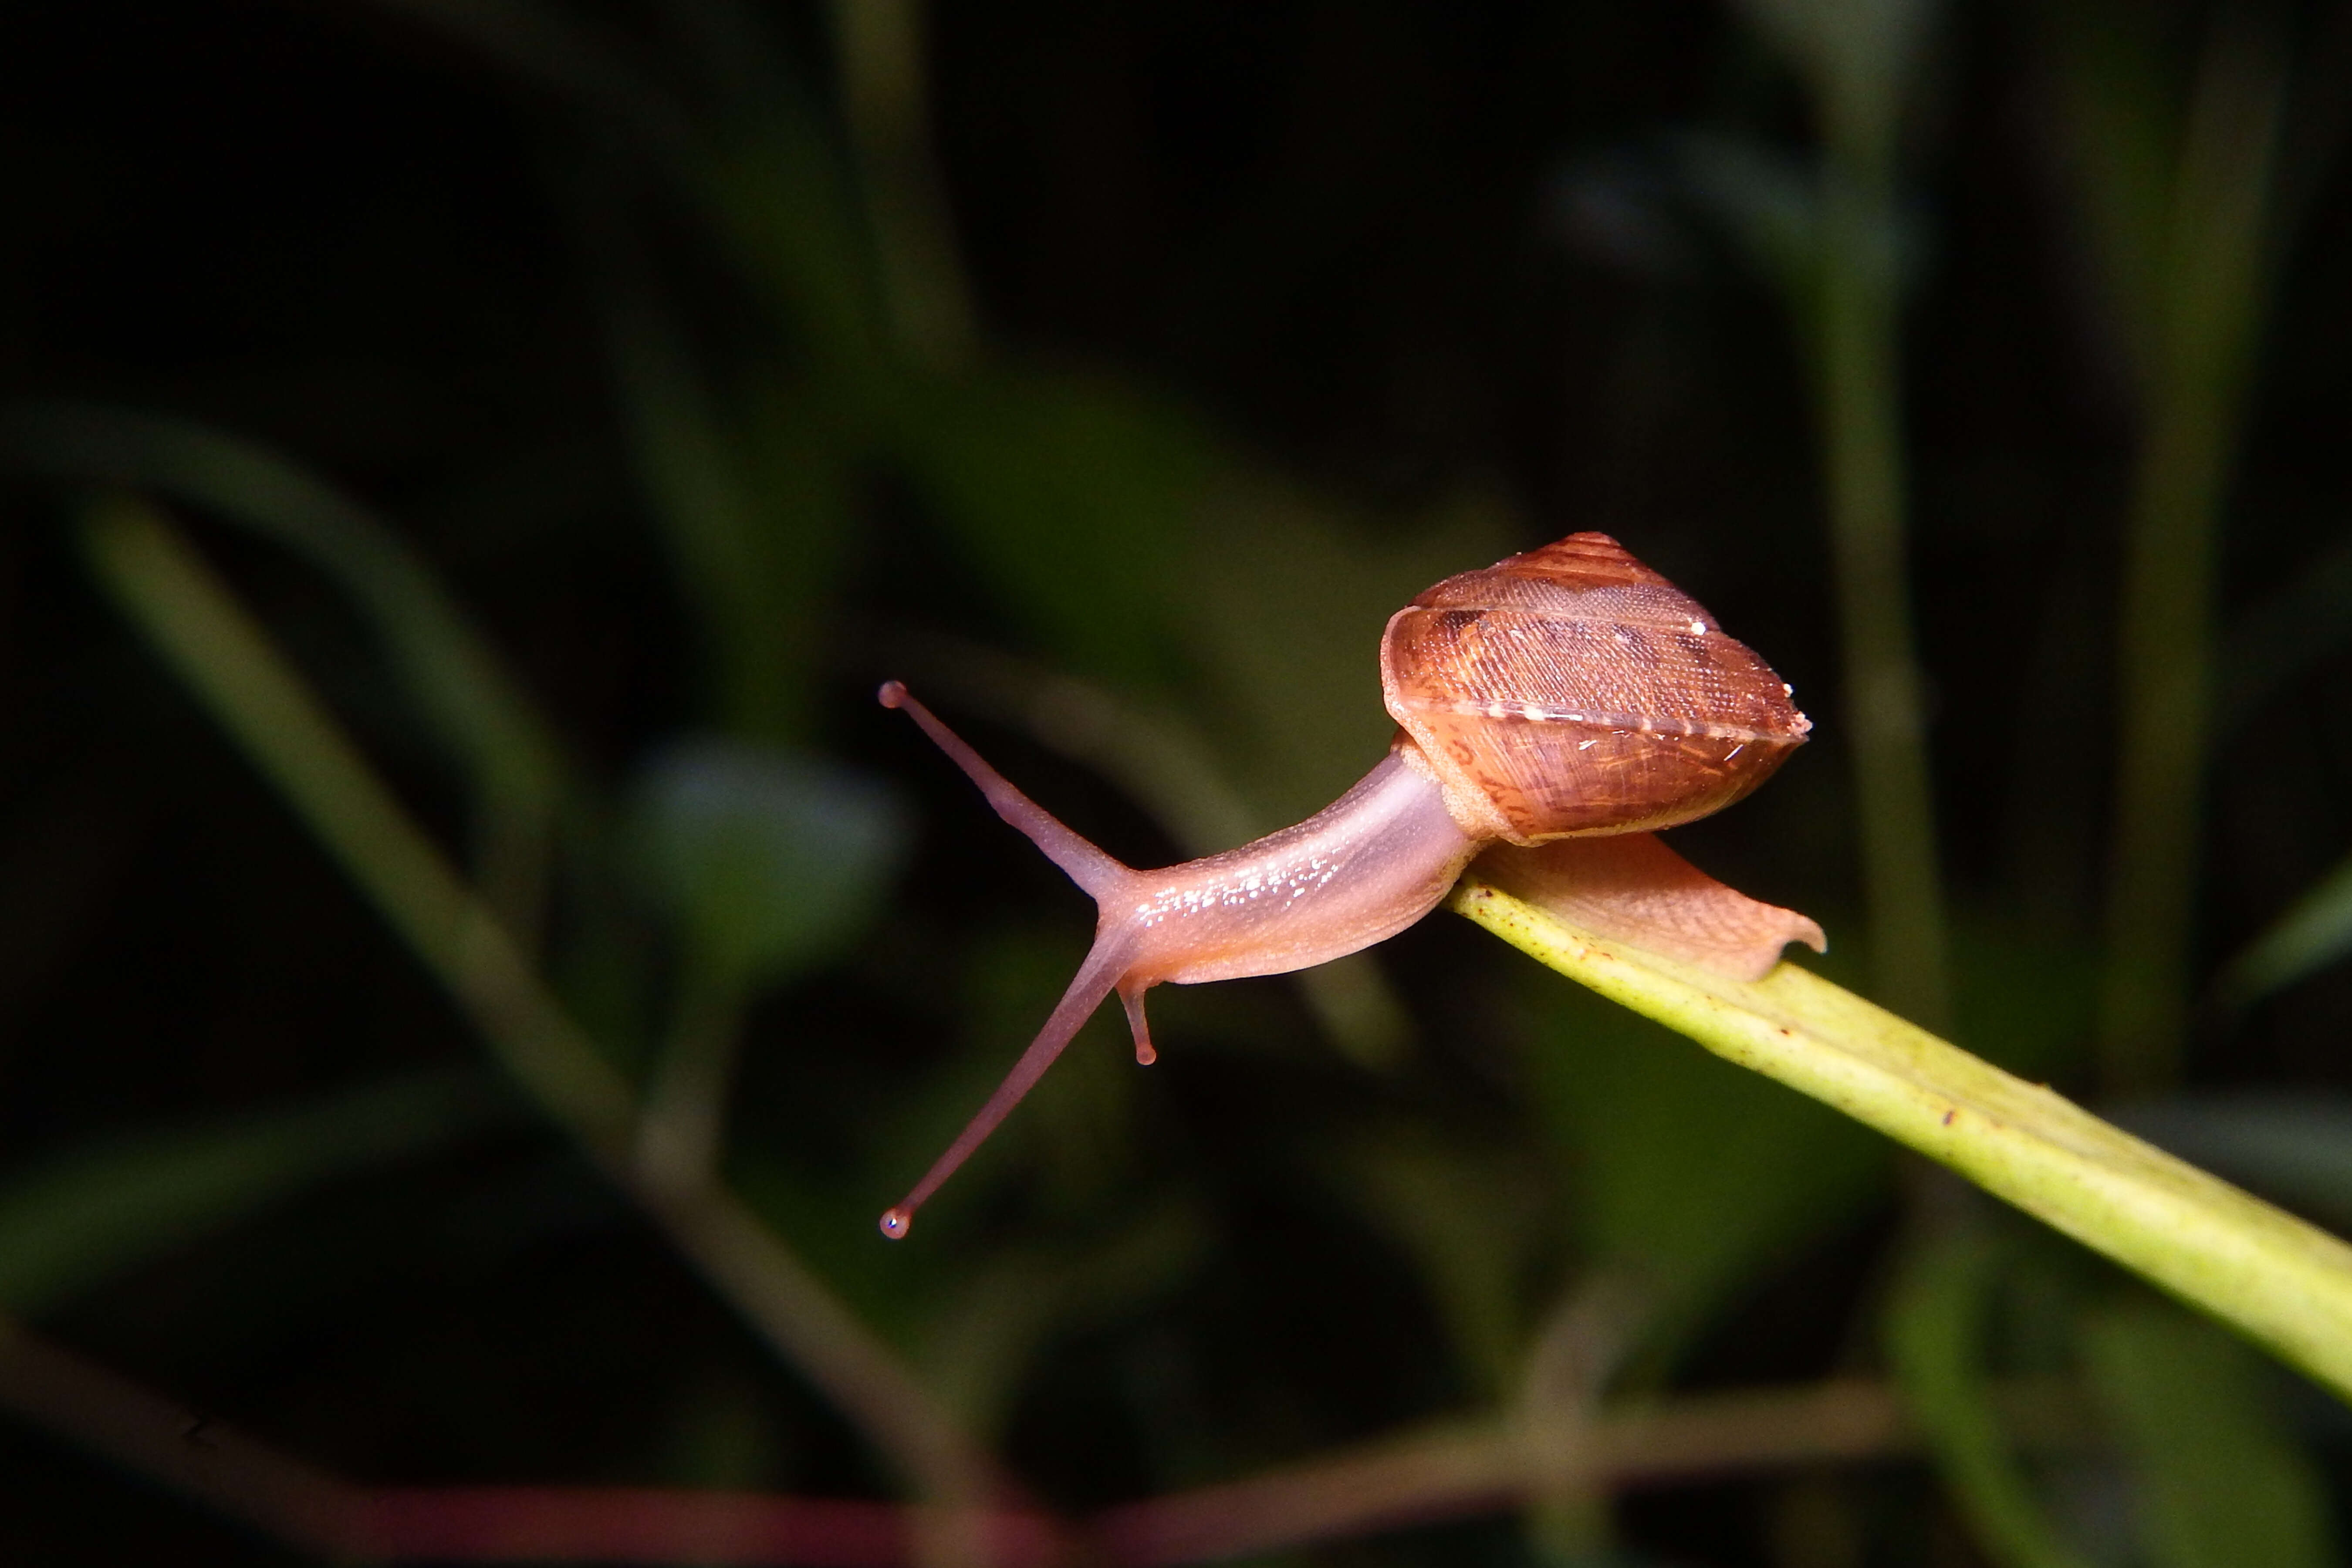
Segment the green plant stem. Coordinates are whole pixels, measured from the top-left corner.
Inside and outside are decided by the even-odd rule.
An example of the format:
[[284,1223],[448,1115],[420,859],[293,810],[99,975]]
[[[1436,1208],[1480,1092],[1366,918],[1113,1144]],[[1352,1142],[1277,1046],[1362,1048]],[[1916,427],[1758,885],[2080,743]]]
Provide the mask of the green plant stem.
[[634,1161],[635,1107],[624,1081],[572,1022],[495,919],[382,783],[322,705],[205,563],[151,506],[131,500],[96,502],[84,516],[84,540],[100,583],[465,1011],[499,1060],[602,1170],[637,1199],[752,1329],[832,1399],[932,1502],[965,1505],[988,1494],[994,1470],[896,1357],[734,1194],[708,1184],[687,1191],[655,1190],[637,1179]]
[[862,176],[858,183],[876,249],[890,324],[898,347],[918,365],[935,370],[952,369],[971,360],[976,342],[972,316],[930,147],[921,0],[837,0],[833,6],[836,60],[844,118]]
[[581,1040],[538,983],[500,925],[379,781],[339,728],[210,569],[153,509],[133,500],[95,504],[85,516],[85,539],[100,581],[427,966],[484,1027],[487,1039],[508,1070],[602,1162],[625,1146],[632,1114],[628,1091],[616,1072]]
[[1522,1373],[1517,1413],[1528,1493],[1527,1528],[1538,1557],[1555,1563],[1605,1561],[1612,1554],[1611,1510],[1594,1439],[1602,1389],[1623,1350],[1619,1293],[1605,1282],[1589,1282],[1559,1301],[1539,1331]]
[[1603,941],[1482,884],[1465,879],[1451,906],[1553,969],[1743,1065],[1821,1100],[1956,1171],[1970,1181],[2240,1331],[2336,1392],[2352,1399],[2352,1247],[2120,1131],[2045,1088],[2026,1083],[1800,967],[1784,963],[1760,982],[1743,984]]
[[1806,81],[1822,133],[1812,245],[1790,249],[1782,280],[1811,343],[1822,429],[1824,480],[1844,678],[1844,722],[1854,781],[1874,991],[1890,1006],[1944,1028],[1950,1018],[1949,962],[1924,721],[1924,687],[1915,646],[1906,565],[1906,479],[1902,426],[1900,226],[1896,171],[1904,105],[1919,64],[1934,6],[1920,0],[1823,5],[1811,0],[1748,0],[1745,7]]
[[415,710],[467,772],[475,806],[476,881],[509,931],[529,940],[539,926],[556,818],[570,792],[562,750],[534,705],[507,677],[491,645],[395,531],[359,504],[267,448],[190,421],[111,407],[41,401],[0,409],[0,456],[12,467],[81,483],[140,488],[189,501],[278,543],[335,582],[370,622]]
[[[1410,1522],[1471,1516],[1538,1498],[1561,1480],[1559,1455],[1531,1451],[1523,1425],[1508,1422],[1440,1425],[1243,1479],[1121,1505],[1096,1517],[1095,1532],[1111,1562],[1138,1565],[1222,1561],[1292,1550]],[[1917,1452],[1918,1438],[1895,1392],[1881,1383],[1836,1378],[1804,1388],[1680,1397],[1630,1411],[1595,1413],[1575,1454],[1578,1483],[1596,1493],[1727,1474],[1803,1468]],[[2079,1446],[2084,1436],[2079,1397],[2062,1386],[2016,1384],[2003,1391],[2001,1407],[2015,1440],[2040,1447]]]
[[70,1441],[74,1446],[310,1554],[342,1558],[351,1549],[349,1523],[364,1507],[365,1489],[230,1429],[215,1427],[189,1409],[43,1338],[14,1319],[0,1317],[0,1406]]
[[1900,1270],[1891,1293],[1885,1324],[1887,1352],[1911,1411],[1944,1476],[1953,1501],[1986,1552],[2003,1568],[2087,1568],[2036,1500],[2026,1468],[2002,1426],[1991,1380],[1984,1368],[1992,1289],[1998,1279],[1993,1249],[1980,1237],[1946,1228],[1928,1245],[1916,1246]]
[[714,1178],[722,1144],[727,1099],[740,1046],[745,1003],[744,985],[689,959],[682,982],[671,1029],[638,1126],[635,1156],[641,1179],[658,1189],[684,1189],[702,1185]]
[[[337,1561],[561,1561],[609,1547],[614,1520],[627,1517],[633,1563],[796,1564],[814,1560],[829,1513],[866,1537],[881,1505],[743,1492],[601,1487],[368,1488],[217,1423],[0,1318],[0,1406],[95,1455],[304,1551]],[[1488,1421],[1424,1428],[1249,1478],[1121,1505],[1066,1530],[1048,1516],[1018,1507],[966,1518],[966,1527],[987,1532],[1003,1563],[1066,1563],[1074,1534],[1099,1543],[1094,1560],[1135,1567],[1220,1561],[1373,1533],[1391,1524],[1496,1512],[1519,1505],[1556,1466],[1529,1451],[1517,1424]],[[1580,1458],[1592,1490],[1893,1458],[1916,1450],[1902,1401],[1884,1384],[1843,1378],[1806,1386],[1702,1394],[1594,1416]],[[2042,1447],[2077,1447],[2085,1436],[2082,1394],[2061,1384],[2011,1384],[1995,1401],[2013,1440]],[[924,1510],[897,1515],[919,1533]]]
[[1830,524],[1874,990],[1892,1008],[1946,1027],[1950,1015],[1948,945],[1923,716],[1923,688],[1915,650],[1905,556],[1905,473],[1900,424],[1899,302],[1891,237],[1895,218],[1889,179],[1834,157],[1823,184],[1817,320]]
[[2266,283],[2268,201],[2278,129],[2283,67],[2272,53],[2224,26],[2207,52],[2174,182],[2147,374],[2147,419],[2126,538],[2117,632],[2119,726],[2118,778],[2099,1036],[2105,1087],[2116,1095],[2160,1092],[2179,1079],[2185,1040],[2214,640],[2216,558]]
[[611,359],[640,486],[667,534],[680,586],[707,646],[711,707],[731,732],[765,741],[786,740],[805,727],[805,658],[786,587],[793,578],[784,556],[783,524],[751,471],[741,423],[728,418],[648,289],[620,261],[607,261],[606,314]]

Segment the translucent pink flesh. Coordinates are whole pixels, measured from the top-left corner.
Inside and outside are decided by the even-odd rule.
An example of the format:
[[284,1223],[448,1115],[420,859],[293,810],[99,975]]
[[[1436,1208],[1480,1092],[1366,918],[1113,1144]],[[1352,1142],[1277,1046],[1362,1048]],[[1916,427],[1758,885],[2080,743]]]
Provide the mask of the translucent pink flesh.
[[1157,1052],[1150,1040],[1144,1004],[1146,984],[1121,984],[1119,992],[1134,1041],[1136,1060],[1141,1067],[1156,1063]]
[[1139,1063],[1155,1059],[1142,1000],[1150,985],[1286,973],[1362,949],[1412,923],[1441,900],[1477,847],[1447,816],[1438,786],[1424,768],[1393,752],[1336,803],[1307,821],[1234,850],[1159,870],[1136,871],[1108,856],[1029,800],[893,681],[880,689],[884,705],[903,708],[975,783],[1003,819],[1025,834],[1098,901],[1097,932],[1092,950],[1049,1021],[984,1106],[901,1204],[882,1216],[884,1234],[903,1237],[918,1208],[987,1137],[1051,1064],[1106,995],[1116,990],[1125,1005]]
[[1084,889],[1097,897],[1129,871],[1127,868],[1058,821],[1005,779],[908,692],[902,682],[891,681],[881,686],[877,697],[885,708],[903,708],[925,732],[978,786],[1002,818],[1023,833]]
[[1704,874],[1649,832],[1563,840],[1533,847],[1496,845],[1476,861],[1477,877],[1570,922],[1601,935],[1744,981],[1759,980],[1778,963],[1784,945],[1794,941],[1824,952],[1827,942],[1821,927],[1807,916],[1749,898]]
[[[1050,1067],[1068,1043],[1118,983],[1128,955],[1097,942],[1045,1025],[982,1107],[900,1203],[884,1215],[879,1224],[886,1237],[904,1237],[915,1212],[980,1146]],[[1150,1047],[1139,1038],[1139,1054]],[[1140,1018],[1139,996],[1135,1016]]]
[[1391,752],[1335,803],[1307,820],[1233,850],[1162,869],[1128,872],[1121,907],[1103,901],[1103,930],[1115,920],[1139,934],[1133,980],[1185,984],[1292,972],[1361,950],[1412,924],[1442,900],[1477,847],[1450,817],[1435,778],[1401,752]]

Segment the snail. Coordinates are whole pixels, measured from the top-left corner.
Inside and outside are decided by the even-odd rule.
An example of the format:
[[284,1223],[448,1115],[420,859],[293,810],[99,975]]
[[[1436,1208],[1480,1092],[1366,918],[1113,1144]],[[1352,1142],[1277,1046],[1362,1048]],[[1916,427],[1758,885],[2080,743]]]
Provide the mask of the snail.
[[882,704],[905,710],[993,805],[1098,903],[1093,947],[1048,1021],[998,1089],[903,1201],[881,1216],[883,1234],[903,1238],[918,1208],[993,1131],[1110,993],[1123,1002],[1139,1064],[1155,1060],[1143,1004],[1150,986],[1288,973],[1360,950],[1400,931],[1433,910],[1482,850],[1481,875],[1596,932],[1742,979],[1760,976],[1791,939],[1822,948],[1821,928],[1801,915],[1748,899],[1697,871],[1651,835],[1727,806],[1763,782],[1806,737],[1811,727],[1778,675],[1697,604],[1603,533],[1581,532],[1432,586],[1389,620],[1381,654],[1385,706],[1401,726],[1388,754],[1338,801],[1305,821],[1235,849],[1161,869],[1130,868],[1069,829],[1008,782],[894,680],[879,689]]

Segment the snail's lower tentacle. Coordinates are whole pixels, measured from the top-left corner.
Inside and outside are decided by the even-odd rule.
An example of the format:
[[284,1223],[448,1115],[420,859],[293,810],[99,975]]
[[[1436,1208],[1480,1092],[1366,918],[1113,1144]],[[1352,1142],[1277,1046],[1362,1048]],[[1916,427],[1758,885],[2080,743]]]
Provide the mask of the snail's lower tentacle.
[[1134,1042],[1136,1062],[1141,1066],[1150,1066],[1156,1061],[1157,1053],[1150,1038],[1144,999],[1148,983],[1130,981],[1119,984],[1118,993],[1126,1012]]
[[[1123,932],[1108,932],[1100,937],[1045,1025],[986,1102],[901,1203],[885,1213],[879,1223],[884,1236],[902,1239],[917,1209],[974,1152],[1043,1075],[1105,998],[1118,986],[1134,959],[1134,942]],[[1130,1016],[1139,1016],[1139,992],[1138,1007],[1130,1007]]]

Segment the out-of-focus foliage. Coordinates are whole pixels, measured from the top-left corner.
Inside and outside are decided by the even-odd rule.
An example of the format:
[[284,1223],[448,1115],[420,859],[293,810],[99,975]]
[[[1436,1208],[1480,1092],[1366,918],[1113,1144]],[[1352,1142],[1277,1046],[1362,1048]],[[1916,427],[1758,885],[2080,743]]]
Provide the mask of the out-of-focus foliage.
[[888,799],[868,782],[810,760],[719,742],[685,742],[652,760],[640,784],[636,827],[647,876],[693,950],[730,984],[775,984],[821,963],[856,936],[878,910],[898,868],[903,831]]
[[2285,1434],[2263,1365],[2243,1348],[2206,1325],[2153,1303],[2130,1302],[2095,1312],[2083,1324],[2085,1363],[2136,1466],[2142,1492],[2141,1537],[2148,1561],[2173,1568],[2230,1563],[2298,1568],[2339,1561],[2319,1478]]
[[1676,1345],[1722,1308],[1726,1296],[1824,1229],[1850,1222],[1881,1187],[1889,1151],[1884,1142],[1835,1114],[1703,1055],[1667,1048],[1643,1021],[1581,994],[1544,987],[1545,1026],[1528,1040],[1526,1068],[1542,1125],[1570,1170],[1577,1237],[1601,1267],[1623,1272],[1666,1348]]
[[[2340,1560],[2320,1478],[2294,1440],[2277,1377],[2242,1344],[2210,1325],[2140,1293],[2094,1288],[2073,1260],[2051,1257],[2045,1242],[1996,1237],[1974,1227],[1939,1244],[1914,1247],[1889,1306],[1889,1352],[1981,1542],[1996,1561],[2021,1568],[2065,1568],[2131,1550],[2134,1560],[2183,1568],[2207,1563],[2318,1564]],[[1996,1370],[2045,1376],[2075,1361],[2083,1367],[2117,1445],[2028,1466],[2005,1437],[1993,1379]],[[2093,1502],[2103,1490],[2125,1504],[2122,1520],[2102,1520]]]
[[1886,1322],[1889,1358],[1976,1539],[1996,1561],[2020,1568],[2072,1568],[2083,1560],[2038,1502],[2021,1462],[2001,1429],[1986,1359],[1993,1295],[2004,1258],[1978,1235],[1958,1235],[1915,1250],[1889,1298]]
[[0,1298],[14,1311],[37,1313],[314,1184],[376,1164],[432,1152],[450,1141],[478,1132],[494,1100],[476,1074],[442,1075],[369,1087],[315,1105],[241,1117],[229,1124],[158,1133],[75,1151],[20,1174],[0,1196]]
[[[0,1296],[40,1327],[365,1479],[684,1482],[852,1497],[964,1485],[981,1451],[1057,1508],[1122,1502],[1419,1425],[1491,1419],[1572,1443],[1592,1414],[1756,1384],[1894,1377],[1927,1453],[1818,1482],[1736,1457],[1708,1480],[1617,1500],[1553,1486],[1522,1531],[1466,1524],[1371,1549],[1395,1560],[1908,1563],[1957,1533],[1998,1563],[2332,1562],[2347,1445],[2320,1402],[2212,1328],[1920,1173],[1863,1130],[1434,921],[1374,954],[1288,980],[1155,993],[1161,1065],[1139,1073],[1102,1018],[896,1248],[871,1228],[1034,1032],[1084,949],[1085,903],[870,693],[901,676],[1051,810],[1138,864],[1219,849],[1328,802],[1386,745],[1373,651],[1384,618],[1427,583],[1575,528],[1603,527],[1697,595],[1794,681],[1820,737],[1764,795],[1680,839],[1712,871],[1823,919],[1840,977],[1950,1019],[1963,1045],[2074,1094],[2159,1089],[2130,1125],[2326,1223],[2348,1215],[2343,1064],[2344,659],[2344,108],[2352,10],[2071,3],[2032,14],[1885,0],[1486,12],[1435,5],[1100,9],[374,0],[257,11],[100,3],[30,8],[1,70],[0,462],[9,476],[0,730]],[[68,544],[95,496],[158,506],[363,765],[372,809],[498,930],[525,992],[485,986],[461,931],[379,922],[383,866],[299,795],[264,723],[228,746],[124,619],[142,611]],[[27,1428],[0,1538],[28,1560],[249,1561],[249,1546],[106,1471],[63,1467]],[[430,1065],[490,1043],[543,1065],[549,1027],[590,1094],[538,1096],[569,1146]],[[2241,1011],[2197,1010],[2217,974]]]

